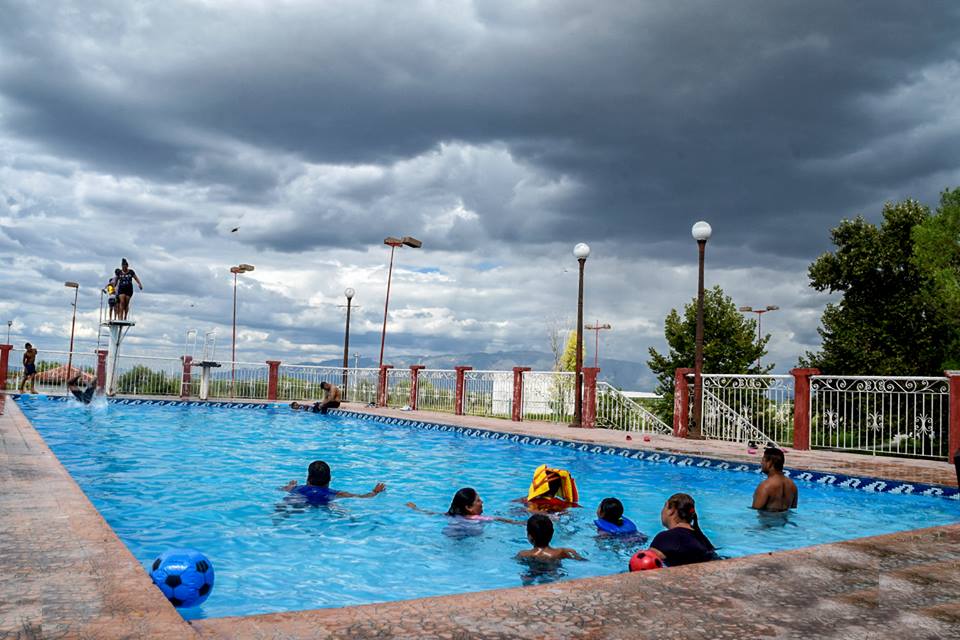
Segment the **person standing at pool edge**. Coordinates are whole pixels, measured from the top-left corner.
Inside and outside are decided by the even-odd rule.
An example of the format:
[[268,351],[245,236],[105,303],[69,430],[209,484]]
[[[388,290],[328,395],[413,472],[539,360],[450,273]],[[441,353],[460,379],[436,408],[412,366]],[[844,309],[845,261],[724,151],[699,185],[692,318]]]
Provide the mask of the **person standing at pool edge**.
[[142,284],[134,270],[129,268],[129,264],[126,258],[122,258],[120,274],[117,277],[118,306],[117,315],[117,320],[127,320],[130,302],[133,295],[132,283],[135,281],[142,292],[143,288]]
[[36,394],[35,383],[36,368],[35,361],[37,354],[37,350],[29,342],[24,344],[25,350],[22,360],[24,375],[20,385],[19,391],[23,394],[27,382],[30,381],[30,392]]
[[777,512],[783,512],[798,506],[798,490],[794,482],[783,474],[783,469],[785,457],[781,449],[770,447],[765,450],[762,460],[761,471],[768,477],[757,486],[753,497],[752,508],[762,511]]

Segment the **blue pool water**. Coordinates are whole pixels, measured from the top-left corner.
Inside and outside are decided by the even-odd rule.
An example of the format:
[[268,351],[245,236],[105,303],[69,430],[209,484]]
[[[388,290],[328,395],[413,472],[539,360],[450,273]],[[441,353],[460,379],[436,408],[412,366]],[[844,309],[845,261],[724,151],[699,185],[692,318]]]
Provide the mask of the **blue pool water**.
[[[283,406],[264,410],[110,404],[83,405],[24,397],[18,404],[115,531],[144,567],[167,548],[186,546],[205,551],[216,567],[216,585],[208,601],[199,608],[180,610],[187,619],[341,606],[517,586],[527,583],[619,573],[638,546],[596,537],[595,507],[603,497],[618,496],[639,528],[652,536],[661,530],[659,511],[668,495],[682,490],[695,496],[703,528],[725,557],[767,552],[959,521],[958,501],[917,496],[878,494],[800,482],[800,509],[784,520],[765,520],[748,508],[760,474],[687,467],[406,427],[358,419],[293,412]],[[586,506],[558,519],[554,545],[574,547],[589,559],[585,562],[566,561],[555,574],[534,575],[512,557],[527,545],[524,527],[491,522],[467,531],[451,531],[449,518],[420,514],[403,506],[408,500],[433,511],[445,511],[456,488],[473,485],[484,499],[486,514],[526,518],[521,506],[510,501],[525,494],[534,467],[545,462],[572,470]],[[340,500],[323,507],[291,508],[278,488],[293,478],[304,483],[307,464],[314,459],[325,459],[333,469],[333,488],[362,494],[379,481],[387,482],[388,491],[373,499]]]

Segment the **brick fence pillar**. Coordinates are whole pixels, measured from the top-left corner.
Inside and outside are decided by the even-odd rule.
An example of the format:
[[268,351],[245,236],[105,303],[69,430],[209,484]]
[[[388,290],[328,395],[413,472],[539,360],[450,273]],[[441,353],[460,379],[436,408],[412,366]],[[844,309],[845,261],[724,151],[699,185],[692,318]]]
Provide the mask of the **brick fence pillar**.
[[97,389],[97,395],[103,395],[106,391],[106,363],[109,350],[101,349],[96,351],[97,357],[97,371],[96,375]]
[[810,450],[810,377],[820,374],[820,370],[815,368],[794,368],[789,371],[794,377],[794,425],[793,448],[799,450]]
[[455,415],[464,415],[464,409],[463,411],[465,396],[465,372],[474,369],[470,366],[455,366],[456,375],[455,398]]
[[[181,357],[182,365],[182,373],[180,398],[184,400],[190,397],[190,388],[192,380],[192,366],[193,356],[185,355]],[[107,351],[103,351],[105,360]],[[98,364],[98,373],[99,371],[99,362]]]
[[583,389],[581,427],[586,428],[594,428],[596,425],[596,411],[597,407],[596,380],[600,369],[591,367],[582,367],[583,379]]
[[673,436],[683,438],[687,437],[689,425],[689,389],[687,376],[694,372],[694,368],[679,368],[675,369],[674,390]]
[[268,379],[267,400],[276,401],[277,397],[279,374],[279,367],[282,361],[272,360],[265,361],[269,368],[268,375]]
[[9,363],[9,354],[13,347],[9,344],[0,344],[0,392],[6,389]]
[[419,375],[419,371],[425,368],[425,365],[410,365],[411,384],[410,391],[409,406],[412,410],[416,410],[418,407],[417,403],[418,395]]
[[523,413],[523,373],[532,369],[529,367],[513,367],[513,375],[514,373],[513,382],[512,421],[522,421]]
[[391,365],[381,365],[378,376],[377,399],[376,405],[380,407],[387,407],[388,391],[388,370],[394,367]]
[[954,462],[957,456],[960,456],[960,371],[953,370],[949,370],[944,372],[949,379],[949,418],[948,449],[947,454],[948,462]]

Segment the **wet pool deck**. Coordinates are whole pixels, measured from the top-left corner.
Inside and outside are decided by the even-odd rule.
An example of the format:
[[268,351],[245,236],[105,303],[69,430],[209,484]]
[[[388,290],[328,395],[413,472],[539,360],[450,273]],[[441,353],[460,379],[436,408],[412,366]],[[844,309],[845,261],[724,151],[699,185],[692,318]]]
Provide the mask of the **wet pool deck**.
[[[616,575],[554,584],[354,607],[185,622],[165,600],[16,406],[0,394],[0,633],[0,638],[149,638],[194,637],[199,639],[390,638],[857,638],[960,638],[960,524],[659,571]],[[557,438],[756,462],[740,445],[653,436],[649,442],[617,431],[572,429],[562,426],[430,413],[347,407],[348,409],[412,419]],[[786,452],[791,467],[956,486],[954,466],[939,462],[877,458],[828,452]]]

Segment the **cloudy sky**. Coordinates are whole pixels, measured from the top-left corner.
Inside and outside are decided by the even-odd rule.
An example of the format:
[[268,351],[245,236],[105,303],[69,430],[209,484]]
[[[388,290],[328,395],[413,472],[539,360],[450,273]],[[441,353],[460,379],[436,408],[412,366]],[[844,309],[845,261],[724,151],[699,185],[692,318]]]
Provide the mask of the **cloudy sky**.
[[739,305],[780,305],[765,321],[778,370],[787,370],[804,350],[818,347],[816,328],[826,298],[807,288],[806,267],[829,246],[829,228],[858,213],[876,221],[883,201],[912,197],[933,204],[940,190],[960,183],[960,4],[949,2],[511,0],[507,1],[417,0],[50,2],[0,0],[0,317],[14,320],[13,341],[65,348],[72,296],[62,282],[80,281],[78,333],[83,350],[95,344],[101,285],[124,255],[140,276],[146,289],[135,297],[130,350],[176,356],[188,328],[217,331],[219,349],[229,349],[233,263],[254,263],[256,271],[239,279],[239,360],[336,358],[342,349],[344,287],[357,289],[351,351],[377,357],[389,252],[382,242],[386,235],[412,235],[424,241],[422,250],[399,250],[394,272],[387,354],[548,349],[546,325],[576,312],[575,242],[588,242],[586,317],[612,323],[601,350],[624,360],[645,361],[648,346],[663,348],[663,317],[696,294],[696,249],[689,227],[704,218],[715,228],[708,247],[707,285],[720,284]]

